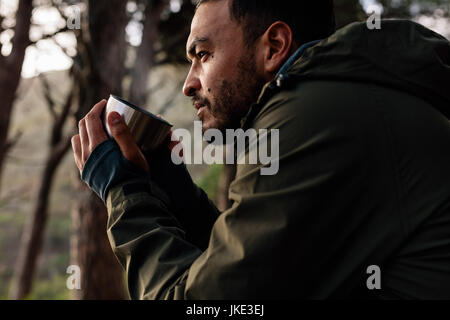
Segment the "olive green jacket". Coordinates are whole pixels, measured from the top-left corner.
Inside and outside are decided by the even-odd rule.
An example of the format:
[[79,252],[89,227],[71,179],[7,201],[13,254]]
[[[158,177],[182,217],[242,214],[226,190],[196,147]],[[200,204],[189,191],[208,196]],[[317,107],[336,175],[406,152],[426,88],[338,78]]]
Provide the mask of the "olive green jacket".
[[[382,30],[368,30],[363,22],[349,25],[309,49],[284,73],[265,86],[257,103],[252,106],[242,123],[244,129],[279,129],[279,172],[275,175],[260,175],[261,165],[238,164],[236,177],[228,192],[233,206],[221,214],[193,183],[185,167],[172,165],[167,152],[150,159],[151,177],[136,177],[111,188],[106,201],[109,215],[107,230],[112,248],[126,272],[130,296],[134,299],[277,299],[318,298],[450,298],[450,85],[450,44],[444,38],[423,27],[409,21],[382,21]],[[369,289],[373,279],[370,266],[379,266],[382,288]]]

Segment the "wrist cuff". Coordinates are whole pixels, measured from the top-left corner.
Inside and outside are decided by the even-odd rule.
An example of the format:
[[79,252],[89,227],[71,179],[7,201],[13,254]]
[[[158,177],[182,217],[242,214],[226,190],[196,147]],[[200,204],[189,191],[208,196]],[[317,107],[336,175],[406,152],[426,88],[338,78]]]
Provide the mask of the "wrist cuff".
[[108,139],[97,146],[89,156],[82,171],[82,179],[105,203],[109,189],[127,180],[139,178],[147,178],[148,174],[129,161],[123,156],[119,146],[113,139]]

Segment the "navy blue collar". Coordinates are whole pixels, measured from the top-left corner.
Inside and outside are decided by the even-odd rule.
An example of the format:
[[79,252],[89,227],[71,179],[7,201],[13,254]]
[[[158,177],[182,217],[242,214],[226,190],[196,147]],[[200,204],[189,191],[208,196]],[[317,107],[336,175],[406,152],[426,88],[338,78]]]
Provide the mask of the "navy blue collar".
[[282,74],[285,74],[287,71],[297,59],[301,57],[305,50],[321,41],[322,40],[315,40],[310,42],[306,43],[299,47],[295,53],[286,61],[277,74],[275,78]]

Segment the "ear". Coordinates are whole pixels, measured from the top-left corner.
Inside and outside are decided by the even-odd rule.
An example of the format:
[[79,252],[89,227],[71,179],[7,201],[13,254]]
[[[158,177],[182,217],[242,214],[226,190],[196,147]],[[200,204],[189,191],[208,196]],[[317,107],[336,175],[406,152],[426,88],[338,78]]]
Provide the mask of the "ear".
[[294,43],[293,38],[293,33],[290,27],[285,22],[277,21],[270,26],[263,35],[261,39],[261,43],[263,47],[264,61],[264,72],[267,76],[276,74],[278,71],[293,52]]

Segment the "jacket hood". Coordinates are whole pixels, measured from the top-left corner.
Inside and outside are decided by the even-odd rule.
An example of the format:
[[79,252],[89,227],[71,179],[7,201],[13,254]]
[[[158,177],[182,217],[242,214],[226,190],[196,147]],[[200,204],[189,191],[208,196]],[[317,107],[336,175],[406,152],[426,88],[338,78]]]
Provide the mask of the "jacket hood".
[[446,117],[450,119],[450,42],[442,36],[430,30],[423,26],[408,20],[382,20],[381,29],[369,30],[365,23],[353,23],[339,30],[331,36],[305,51],[301,58],[297,60],[287,72],[289,77],[323,80],[334,80],[366,82],[405,91],[420,98],[426,100],[443,113]]

